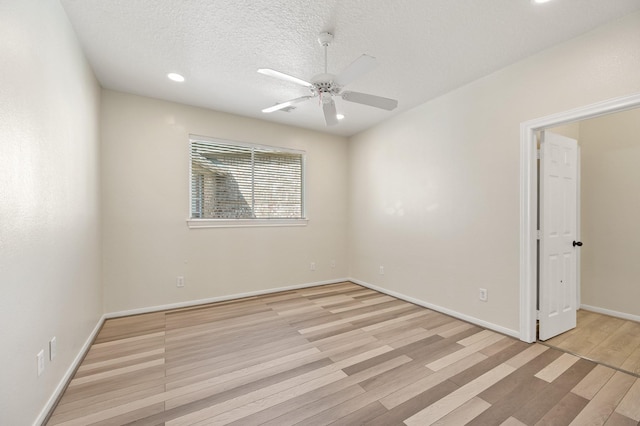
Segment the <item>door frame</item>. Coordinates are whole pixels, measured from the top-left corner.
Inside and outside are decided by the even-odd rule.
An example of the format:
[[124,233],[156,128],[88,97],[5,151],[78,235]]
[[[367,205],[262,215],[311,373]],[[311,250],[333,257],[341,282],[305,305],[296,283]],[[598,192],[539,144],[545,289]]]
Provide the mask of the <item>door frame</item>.
[[536,293],[537,273],[536,269],[537,259],[537,232],[538,206],[537,197],[538,185],[537,158],[536,153],[537,149],[536,132],[573,122],[640,107],[640,93],[607,100],[566,111],[523,122],[520,125],[520,340],[530,343],[536,341]]

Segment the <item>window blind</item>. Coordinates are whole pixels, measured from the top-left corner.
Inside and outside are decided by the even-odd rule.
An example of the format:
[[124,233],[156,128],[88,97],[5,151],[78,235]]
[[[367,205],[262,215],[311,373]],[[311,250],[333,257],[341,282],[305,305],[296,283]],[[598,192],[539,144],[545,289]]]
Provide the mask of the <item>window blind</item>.
[[226,141],[191,139],[191,219],[300,219],[304,218],[303,193],[303,170],[304,160],[303,153],[256,145],[231,143]]

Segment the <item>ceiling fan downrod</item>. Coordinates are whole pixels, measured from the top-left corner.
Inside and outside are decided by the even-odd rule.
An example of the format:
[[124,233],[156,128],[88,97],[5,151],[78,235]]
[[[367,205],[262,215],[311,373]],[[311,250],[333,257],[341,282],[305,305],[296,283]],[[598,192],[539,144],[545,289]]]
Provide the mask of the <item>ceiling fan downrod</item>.
[[324,48],[324,60],[325,58],[324,65],[325,63],[324,69],[324,73],[327,74],[328,72],[328,52],[327,54],[329,44],[333,41],[333,34],[332,34],[328,32],[321,32],[318,37],[318,41]]

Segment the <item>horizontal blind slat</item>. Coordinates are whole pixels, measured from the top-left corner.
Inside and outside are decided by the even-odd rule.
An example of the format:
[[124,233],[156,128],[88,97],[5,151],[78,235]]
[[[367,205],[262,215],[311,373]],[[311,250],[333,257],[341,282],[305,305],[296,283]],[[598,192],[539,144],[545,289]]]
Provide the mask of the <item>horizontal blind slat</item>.
[[192,140],[191,147],[192,176],[191,183],[191,218],[231,219],[250,218],[262,219],[303,218],[302,208],[303,154],[280,152],[276,149],[268,149],[208,141],[200,141]]

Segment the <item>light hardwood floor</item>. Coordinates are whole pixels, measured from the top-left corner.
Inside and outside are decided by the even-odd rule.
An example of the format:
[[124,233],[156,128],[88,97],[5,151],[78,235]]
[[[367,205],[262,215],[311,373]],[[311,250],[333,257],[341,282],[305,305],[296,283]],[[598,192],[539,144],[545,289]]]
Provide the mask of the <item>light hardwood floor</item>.
[[348,282],[184,309],[129,317],[107,321],[50,418],[49,425],[206,425],[223,424],[246,425],[431,425],[535,425],[587,424],[637,425],[640,420],[640,379],[540,344],[530,345]]
[[570,352],[585,358],[635,374],[640,376],[640,323],[626,320],[580,309],[577,313],[577,327],[567,332],[546,341],[545,344]]

